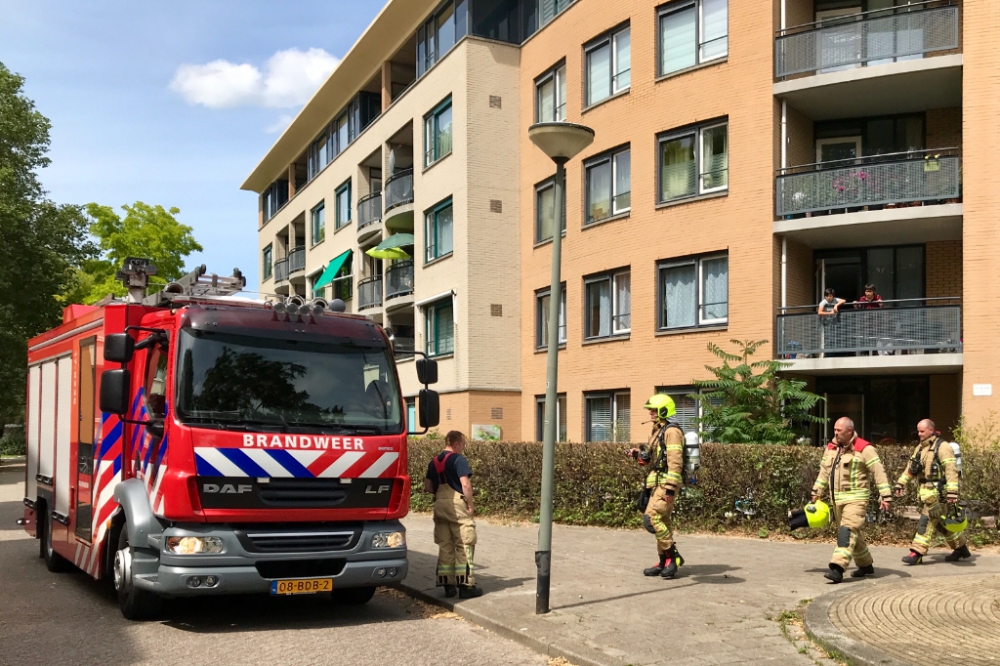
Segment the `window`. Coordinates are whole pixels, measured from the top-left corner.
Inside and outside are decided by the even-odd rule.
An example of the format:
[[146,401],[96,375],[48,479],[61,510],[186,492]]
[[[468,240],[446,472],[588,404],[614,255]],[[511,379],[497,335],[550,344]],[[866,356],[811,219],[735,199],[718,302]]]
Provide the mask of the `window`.
[[[551,301],[550,297],[551,289],[546,289],[536,292],[536,348],[541,349],[547,347],[548,343]],[[566,294],[565,283],[560,287],[560,301],[558,331],[558,343],[563,346],[566,342]]]
[[624,213],[630,209],[630,149],[626,147],[621,150],[601,156],[590,161],[585,166],[586,188],[586,223],[596,222],[618,214]]
[[[555,196],[554,177],[536,186],[536,242],[541,242],[552,239],[555,223],[554,196]],[[561,227],[563,235],[565,235],[566,223],[566,199],[564,194],[561,203],[562,214]]]
[[451,254],[453,250],[453,209],[452,202],[450,198],[425,214],[425,230],[426,248],[425,261],[430,261]]
[[[566,401],[566,394],[557,394],[556,407],[557,441],[562,442],[567,441]],[[536,440],[541,442],[544,438],[544,419],[545,395],[540,396],[536,396]]]
[[406,407],[407,430],[408,434],[416,434],[418,431],[416,404],[416,398],[405,398]]
[[450,297],[426,306],[425,311],[425,334],[426,346],[425,353],[431,357],[454,353],[454,328],[452,299]]
[[[708,392],[704,390],[700,391],[694,386],[679,387],[674,386],[670,387],[657,387],[656,392],[667,394],[674,400],[676,411],[675,419],[685,433],[699,433],[701,425],[697,422],[703,415],[701,403],[691,396],[695,394]],[[713,400],[709,400],[713,405],[720,404]],[[700,435],[698,441],[704,441]]]
[[585,339],[592,339],[627,333],[630,331],[630,270],[585,279]]
[[270,244],[264,248],[262,252],[262,279],[266,280],[271,278],[273,273],[272,246]]
[[543,75],[536,81],[536,122],[566,121],[566,69],[564,64]]
[[460,0],[453,2],[449,0],[441,5],[417,30],[417,77],[421,76],[453,47],[468,31],[468,6],[466,0]]
[[693,196],[726,190],[728,186],[728,135],[726,122],[664,136],[659,139],[660,166],[659,171],[659,202],[667,202]]
[[728,255],[717,255],[708,257],[667,262],[659,266],[659,287],[660,309],[658,324],[659,329],[680,328],[724,324],[728,322]]
[[351,183],[350,179],[335,190],[335,204],[336,208],[335,215],[335,225],[336,229],[340,229],[350,223],[351,219]]
[[659,68],[658,75],[662,76],[689,68],[701,63],[724,57],[728,54],[728,0],[696,0],[692,2],[677,2],[669,4],[661,10],[659,18]]
[[149,353],[148,357],[144,399],[146,408],[151,418],[156,419],[163,419],[166,415],[166,387],[168,356],[163,345],[155,344]]
[[590,106],[630,87],[630,28],[627,26],[617,32],[602,38],[586,48],[586,105]]
[[289,189],[288,180],[280,179],[270,185],[263,194],[263,203],[262,201],[265,222],[272,217],[287,203]]
[[630,392],[624,391],[607,393],[591,394],[585,396],[586,408],[586,425],[585,442],[630,442]]
[[312,180],[330,160],[329,148],[331,147],[329,129],[325,128],[321,134],[310,146],[307,157],[307,179]]
[[425,117],[424,144],[425,149],[424,166],[432,164],[452,151],[452,110],[450,96],[446,101],[441,104]]
[[567,8],[575,0],[540,0],[539,5],[540,14],[539,21],[539,26],[544,26],[556,16]]
[[310,217],[311,237],[313,245],[325,239],[325,203],[321,203],[311,210]]

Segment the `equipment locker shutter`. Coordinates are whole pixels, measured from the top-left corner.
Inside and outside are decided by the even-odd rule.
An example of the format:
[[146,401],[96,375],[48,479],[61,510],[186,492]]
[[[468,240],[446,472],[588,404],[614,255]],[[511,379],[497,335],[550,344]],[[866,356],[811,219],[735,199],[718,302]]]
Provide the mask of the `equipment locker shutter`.
[[29,369],[28,390],[28,407],[26,440],[27,444],[26,497],[34,502],[37,495],[37,484],[36,475],[38,474],[39,454],[40,398],[40,388],[41,368],[37,364]]
[[64,516],[68,516],[70,495],[70,454],[72,395],[72,356],[65,356],[58,360],[56,431],[55,477],[54,481],[55,491],[55,511]]
[[39,456],[38,475],[49,478],[54,477],[54,467],[56,412],[56,378],[57,362],[53,360],[41,364],[41,394],[39,440]]

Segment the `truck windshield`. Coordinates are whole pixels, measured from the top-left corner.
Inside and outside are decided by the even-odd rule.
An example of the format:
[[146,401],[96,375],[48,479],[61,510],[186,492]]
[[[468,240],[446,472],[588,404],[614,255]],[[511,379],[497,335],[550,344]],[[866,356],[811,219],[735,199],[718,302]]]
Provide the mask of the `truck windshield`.
[[304,429],[367,434],[394,434],[402,432],[400,400],[395,375],[386,349],[356,346],[347,342],[312,342],[185,328],[181,333],[177,370],[177,414],[183,422],[215,427],[253,430],[255,426],[278,427],[285,431]]

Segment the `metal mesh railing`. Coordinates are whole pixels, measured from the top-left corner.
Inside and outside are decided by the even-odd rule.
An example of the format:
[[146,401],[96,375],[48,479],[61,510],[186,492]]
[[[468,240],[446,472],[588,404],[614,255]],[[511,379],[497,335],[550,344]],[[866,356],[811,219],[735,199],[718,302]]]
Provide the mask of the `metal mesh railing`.
[[395,263],[386,270],[385,275],[386,284],[385,287],[385,296],[386,300],[396,297],[414,293],[414,265],[412,259]]
[[956,155],[939,156],[941,151],[923,151],[919,153],[907,153],[918,157],[896,158],[884,156],[823,163],[790,169],[776,178],[776,212],[779,217],[804,213],[865,206],[908,203],[923,201],[957,199],[960,195],[960,158]]
[[392,176],[385,183],[384,188],[385,212],[396,206],[413,202],[413,173],[412,168],[399,172]]
[[382,288],[382,277],[378,276],[360,281],[357,286],[358,308],[360,310],[381,306],[383,295]]
[[861,65],[871,66],[921,56],[932,52],[957,49],[959,44],[959,10],[957,6],[931,6],[938,3],[926,3],[885,10],[878,10],[841,18],[824,20],[820,25],[814,24],[791,29],[795,32],[778,36],[775,43],[775,76],[781,78],[796,74],[817,72]]
[[364,228],[370,224],[380,221],[382,216],[382,192],[375,192],[359,200],[357,205],[358,213],[358,229]]
[[289,253],[288,260],[288,272],[290,274],[305,270],[305,262],[306,258],[305,253],[305,248],[301,246],[292,249]]
[[844,310],[850,305],[844,304],[838,315],[820,317],[812,306],[808,306],[812,313],[780,314],[777,318],[777,354],[779,358],[811,357],[841,352],[856,353],[870,352],[882,356],[897,354],[934,351],[940,353],[961,352],[961,306],[952,304],[959,299],[911,299],[883,302],[883,307],[875,309]]
[[276,284],[288,280],[288,258],[284,258],[275,261],[274,266],[274,280]]

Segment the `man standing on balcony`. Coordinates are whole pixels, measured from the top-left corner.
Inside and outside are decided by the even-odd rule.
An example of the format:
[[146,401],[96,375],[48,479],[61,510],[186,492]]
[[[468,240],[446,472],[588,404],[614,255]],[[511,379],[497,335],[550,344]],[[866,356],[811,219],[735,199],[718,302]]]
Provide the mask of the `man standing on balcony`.
[[842,582],[844,573],[852,558],[858,567],[851,575],[856,578],[874,574],[873,561],[860,530],[866,520],[867,508],[873,476],[879,492],[881,510],[888,510],[892,495],[887,475],[874,447],[855,433],[853,420],[842,416],[834,425],[834,438],[827,446],[812,493],[812,503],[829,494],[833,502],[834,519],[838,522],[837,545],[825,576],[834,584]]
[[840,306],[845,303],[845,300],[836,297],[834,289],[828,287],[824,293],[824,298],[819,304],[817,310],[817,314],[820,318],[822,326],[821,332],[822,336],[821,343],[821,348],[825,352],[819,355],[820,358],[836,355],[825,353],[827,348],[835,348],[839,346],[836,337],[836,324]]
[[[853,304],[856,310],[876,310],[882,308],[883,304],[881,296],[877,294],[873,284],[866,284],[864,288],[864,295]],[[869,344],[878,344],[878,329],[871,317],[866,317],[865,328],[869,340]],[[875,352],[869,351],[866,355],[871,355]],[[863,355],[863,351],[858,354]]]

